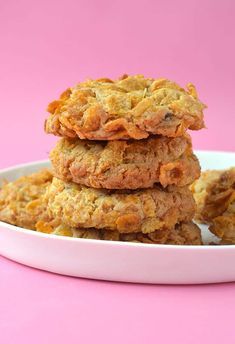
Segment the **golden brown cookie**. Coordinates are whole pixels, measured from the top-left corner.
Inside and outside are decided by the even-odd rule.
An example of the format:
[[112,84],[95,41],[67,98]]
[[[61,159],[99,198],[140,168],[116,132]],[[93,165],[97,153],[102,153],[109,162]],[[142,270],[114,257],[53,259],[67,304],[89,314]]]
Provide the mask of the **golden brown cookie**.
[[182,88],[177,84],[167,79],[160,79],[144,78],[142,75],[130,76],[125,75],[119,79],[114,81],[106,78],[82,82],[73,88],[69,88],[61,95],[59,99],[49,104],[48,109],[50,115],[46,121],[45,126],[46,132],[59,136],[71,138],[79,137],[81,139],[97,140],[140,139],[146,138],[151,134],[157,134],[170,137],[180,136],[188,129],[197,130],[204,127],[203,116],[203,110],[205,107],[198,98],[195,88],[192,84],[188,84],[186,90]]
[[209,170],[202,173],[200,178],[193,183],[191,187],[192,192],[193,192],[197,207],[195,218],[198,221],[206,223],[211,223],[212,219],[223,214],[228,208],[234,196],[235,190],[235,168],[232,168],[228,170]]
[[222,240],[222,243],[227,244],[235,244],[235,193],[234,191],[233,198],[231,198],[231,202],[228,206],[227,210],[221,214],[221,215],[214,218],[213,217],[212,223],[209,227],[209,230],[218,237]]
[[178,188],[171,186],[164,189],[159,186],[152,188],[141,190],[119,190],[95,189],[72,183],[67,183],[54,177],[52,183],[45,193],[45,200],[48,204],[49,215],[56,220],[70,227],[85,228],[89,228],[93,227],[99,229],[104,228],[112,230],[117,230],[122,233],[137,232],[150,233],[157,230],[173,228],[175,224],[184,221],[190,221],[194,215],[195,207],[193,196],[187,187]]
[[228,170],[219,170],[207,171],[203,173],[199,180],[192,185],[192,188],[197,206],[196,220],[210,224],[209,229],[210,231],[221,239],[223,243],[235,243],[235,167]]
[[137,141],[136,140],[122,141],[91,141],[75,139],[61,139],[50,153],[50,157],[53,167],[53,174],[57,177],[66,181],[73,182],[95,188],[118,189],[132,189],[153,187],[155,183],[159,183],[165,186],[173,184],[178,186],[182,186],[190,184],[200,176],[200,166],[198,160],[192,152],[190,136],[184,136],[176,138],[169,138],[159,136]]
[[47,187],[52,182],[52,176],[49,170],[43,170],[28,176],[24,176],[13,182],[5,183],[0,190],[0,220],[20,227],[31,229],[35,229],[35,225],[37,221],[42,220],[47,221],[48,217],[46,213],[46,206],[42,199],[43,196]]
[[201,233],[199,227],[192,222],[178,224],[171,230],[167,229],[146,234],[140,233],[120,233],[117,231],[112,231],[103,229],[99,230],[93,228],[79,229],[72,228],[61,224],[55,224],[55,221],[46,222],[40,221],[36,224],[37,231],[49,234],[79,238],[91,239],[104,240],[119,241],[132,242],[154,244],[161,244],[184,245],[202,245]]

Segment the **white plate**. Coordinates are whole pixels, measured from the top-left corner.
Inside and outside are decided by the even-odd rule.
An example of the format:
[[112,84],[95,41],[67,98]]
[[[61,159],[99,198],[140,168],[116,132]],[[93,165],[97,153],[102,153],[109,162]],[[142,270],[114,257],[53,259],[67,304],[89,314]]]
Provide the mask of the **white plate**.
[[[184,246],[160,245],[104,241],[81,239],[49,235],[28,230],[0,222],[0,254],[25,265],[48,271],[66,275],[114,281],[145,283],[184,284],[222,282],[235,281],[235,245],[227,246]],[[201,151],[197,153],[203,169],[221,169],[235,166],[235,153]],[[22,165],[0,171],[0,179],[14,180],[20,176],[32,173],[49,164],[45,161]],[[205,241],[210,241],[211,237],[205,227],[203,227],[203,234]]]

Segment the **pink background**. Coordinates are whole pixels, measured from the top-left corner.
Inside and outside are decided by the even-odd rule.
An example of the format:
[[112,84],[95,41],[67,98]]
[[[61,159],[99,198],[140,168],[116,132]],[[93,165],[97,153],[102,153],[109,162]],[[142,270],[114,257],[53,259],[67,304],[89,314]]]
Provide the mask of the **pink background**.
[[[201,99],[209,106],[205,113],[208,130],[192,133],[195,148],[235,151],[234,128],[235,124],[234,107],[235,51],[234,45],[235,23],[235,4],[233,0],[128,1],[65,0],[61,1],[0,0],[0,92],[1,96],[0,129],[0,167],[45,158],[56,139],[43,133],[43,122],[46,116],[45,106],[67,87],[87,77],[116,77],[123,73],[139,73],[155,77],[162,76],[174,79],[183,85],[189,82],[196,83]],[[129,285],[68,278],[34,270],[0,258],[0,343],[60,343],[95,342],[110,343],[139,343],[155,341],[169,343],[209,343],[234,342],[235,284],[190,287]]]

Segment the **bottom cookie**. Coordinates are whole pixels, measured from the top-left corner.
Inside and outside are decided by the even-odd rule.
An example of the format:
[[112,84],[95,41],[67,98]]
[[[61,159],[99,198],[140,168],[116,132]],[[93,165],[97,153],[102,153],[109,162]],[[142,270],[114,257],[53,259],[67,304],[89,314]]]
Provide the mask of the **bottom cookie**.
[[96,229],[92,228],[86,229],[77,229],[68,227],[57,223],[53,220],[49,222],[39,221],[36,225],[36,230],[43,233],[52,234],[63,236],[67,236],[77,238],[91,239],[104,240],[116,241],[131,242],[153,244],[161,244],[184,245],[202,245],[201,233],[199,227],[192,222],[177,224],[173,229],[157,231],[148,234],[138,233],[120,233],[117,231],[113,231],[101,229]]

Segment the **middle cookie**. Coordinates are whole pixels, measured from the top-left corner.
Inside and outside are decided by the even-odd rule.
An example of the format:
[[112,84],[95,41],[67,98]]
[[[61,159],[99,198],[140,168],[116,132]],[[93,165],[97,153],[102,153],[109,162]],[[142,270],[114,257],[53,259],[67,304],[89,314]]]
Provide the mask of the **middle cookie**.
[[184,186],[190,184],[200,176],[200,166],[198,161],[192,150],[190,137],[187,135],[181,137],[171,138],[159,136],[137,141],[136,140],[122,141],[90,141],[75,139],[61,139],[50,153],[50,157],[53,167],[53,172],[56,177],[63,180],[80,184],[95,188],[116,189],[129,189],[148,188],[153,187],[155,183],[159,183],[163,186],[171,185]]

